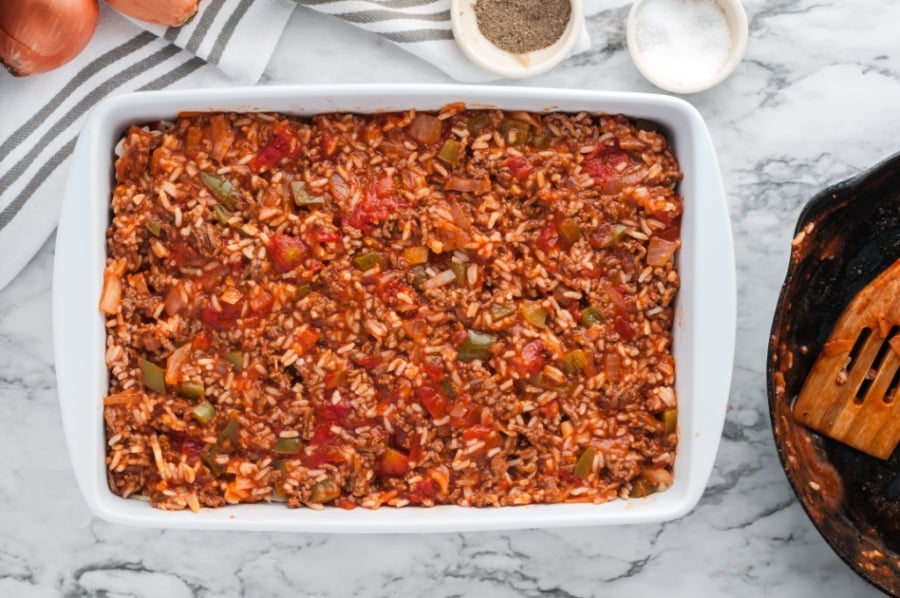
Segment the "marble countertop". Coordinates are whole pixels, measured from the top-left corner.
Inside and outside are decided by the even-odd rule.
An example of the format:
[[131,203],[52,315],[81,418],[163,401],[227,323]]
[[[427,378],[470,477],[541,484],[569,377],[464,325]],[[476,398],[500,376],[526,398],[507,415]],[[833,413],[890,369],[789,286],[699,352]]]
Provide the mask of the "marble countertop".
[[[724,437],[706,493],[695,510],[683,519],[659,525],[538,531],[392,536],[342,536],[247,533],[196,533],[134,529],[105,523],[91,516],[76,489],[64,443],[55,387],[50,322],[52,239],[10,286],[0,292],[0,551],[0,597],[157,596],[383,596],[406,595],[453,596],[630,596],[666,592],[666,596],[877,596],[831,552],[799,507],[778,463],[769,427],[764,374],[767,337],[777,293],[785,269],[793,224],[803,203],[822,187],[852,175],[900,149],[900,37],[900,4],[892,0],[745,0],[751,27],[747,55],[735,74],[714,90],[686,97],[705,116],[718,152],[730,204],[737,258],[739,298],[736,362]],[[298,8],[261,83],[448,82],[440,71],[374,36]],[[626,53],[624,27],[628,1],[589,1],[588,27],[595,47],[524,85],[617,90],[656,91],[637,72]],[[180,86],[222,84],[222,77],[205,69]]]

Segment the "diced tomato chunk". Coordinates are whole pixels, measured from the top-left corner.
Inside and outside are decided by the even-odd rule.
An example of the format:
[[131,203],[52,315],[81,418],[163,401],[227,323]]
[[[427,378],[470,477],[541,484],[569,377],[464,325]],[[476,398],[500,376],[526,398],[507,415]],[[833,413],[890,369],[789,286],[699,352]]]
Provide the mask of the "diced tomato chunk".
[[319,243],[338,242],[342,240],[342,235],[338,231],[330,229],[318,229],[312,233],[312,238]]
[[379,355],[372,354],[354,358],[354,362],[361,367],[367,370],[371,370],[378,366],[381,363],[382,359]]
[[333,439],[334,433],[331,431],[332,421],[321,421],[315,426],[311,440],[311,444],[316,445],[321,445],[326,443]]
[[211,336],[205,331],[200,331],[194,338],[192,342],[192,349],[196,351],[206,351],[210,349],[212,342]]
[[599,146],[585,157],[585,163],[584,170],[593,177],[603,178],[610,173],[617,173],[621,164],[630,162],[630,158],[628,154],[617,146],[602,145],[604,146]]
[[588,264],[584,266],[581,270],[581,274],[587,278],[595,280],[601,278],[602,272],[598,265],[593,262],[589,262]]
[[463,441],[468,442],[474,440],[484,440],[492,432],[491,428],[481,424],[477,424],[466,430],[463,434]]
[[229,303],[222,301],[220,303],[222,317],[229,319],[236,319],[242,314],[243,308],[243,300],[239,300],[234,303]]
[[398,396],[394,394],[385,394],[380,399],[376,405],[375,412],[377,416],[381,416],[388,412],[397,401]]
[[617,174],[613,168],[602,160],[598,158],[594,158],[586,161],[584,167],[585,172],[595,179],[608,180]]
[[267,248],[271,259],[276,270],[283,273],[291,271],[302,263],[306,257],[308,252],[307,246],[301,239],[287,235],[276,233],[270,237],[270,241]]
[[263,316],[268,315],[271,311],[274,303],[274,299],[271,293],[257,286],[250,291],[248,302],[250,310],[254,316]]
[[621,285],[616,285],[616,286],[608,289],[607,294],[619,314],[627,314],[634,313],[634,297],[626,297],[626,289]]
[[343,369],[327,372],[324,378],[325,389],[329,391],[333,390],[343,385],[347,380],[347,371]]
[[343,496],[336,498],[333,503],[335,507],[340,508],[343,510],[354,510],[357,506],[351,498]]
[[557,400],[554,400],[538,407],[537,410],[540,414],[546,418],[555,419],[560,414],[559,408],[559,404]]
[[535,340],[525,345],[522,349],[521,358],[522,366],[526,373],[533,374],[539,372],[544,366],[546,362],[545,352],[545,348],[541,340]]
[[344,461],[343,455],[339,449],[333,446],[318,446],[313,449],[311,454],[304,453],[301,458],[303,465],[310,468],[318,468],[325,464],[333,464],[340,463]]
[[457,399],[450,410],[450,422],[451,428],[456,429],[468,428],[481,423],[482,414],[483,408],[477,405],[472,405],[470,397],[466,394],[462,394]]
[[408,458],[410,463],[417,464],[421,462],[423,453],[423,446],[417,441],[413,441],[409,453]]
[[365,232],[371,232],[375,226],[388,218],[400,207],[395,194],[392,176],[383,176],[369,184],[364,198],[358,202],[350,214],[343,219],[344,223]]
[[183,433],[173,431],[168,434],[172,449],[177,453],[188,456],[197,456],[206,448],[206,444],[201,439],[188,436]]
[[582,485],[584,480],[577,478],[573,475],[571,471],[564,469],[557,469],[557,476],[559,477],[560,481],[568,485]]
[[465,431],[462,437],[463,441],[467,443],[471,441],[483,441],[487,442],[496,436],[496,432],[489,426],[482,424],[476,424]]
[[423,369],[427,377],[434,382],[438,382],[444,379],[445,374],[442,362],[440,357],[432,356],[426,358],[422,366]]
[[615,328],[624,341],[628,341],[633,339],[635,335],[635,332],[632,326],[624,316],[620,315],[615,317]]
[[233,320],[240,317],[244,307],[244,300],[239,300],[234,303],[227,303],[223,301],[218,302],[222,307],[221,311],[222,317],[231,320]]
[[273,135],[265,146],[261,148],[250,164],[252,170],[259,172],[266,170],[276,165],[282,158],[298,156],[301,152],[302,146],[297,138],[294,128],[285,120],[276,125]]
[[602,153],[603,159],[609,164],[615,168],[624,163],[629,163],[630,159],[627,153],[621,150],[615,149],[608,149]]
[[503,165],[508,168],[513,176],[520,181],[524,181],[534,170],[534,168],[530,161],[525,157],[515,156],[516,157],[511,157],[504,161]]
[[241,255],[240,259],[231,262],[230,267],[228,268],[233,275],[239,275],[248,266],[249,260],[245,257]]
[[189,267],[194,268],[201,267],[204,261],[197,251],[185,241],[179,239],[171,242],[168,247],[171,256],[176,265],[180,268],[184,268]]
[[446,416],[449,411],[448,399],[441,391],[429,386],[416,387],[417,396],[431,416],[435,419],[440,419]]
[[388,447],[375,464],[375,470],[378,475],[386,477],[396,477],[405,475],[409,470],[409,458],[404,454],[397,450]]
[[544,251],[548,253],[559,246],[560,240],[556,225],[553,220],[548,218],[545,222],[540,231],[537,242],[539,247]]
[[432,478],[426,478],[414,484],[408,495],[409,504],[421,504],[426,500],[433,501],[437,493],[437,484]]
[[338,144],[337,137],[333,133],[325,131],[320,140],[320,147],[323,155],[328,156],[332,156],[336,152]]
[[391,441],[393,446],[407,450],[409,450],[410,444],[410,435],[404,427],[396,426],[391,436]]
[[394,182],[392,176],[382,176],[374,182],[374,192],[377,198],[382,199],[393,197],[394,193]]
[[664,229],[656,231],[654,235],[662,239],[669,241],[676,241],[680,238],[681,220],[681,216],[671,217],[664,214],[654,214],[655,217],[666,225]]
[[350,214],[343,219],[343,223],[367,233],[371,231],[374,227],[371,221],[369,221],[367,215],[361,207],[361,205],[357,205]]
[[386,280],[380,276],[376,279],[377,289],[380,299],[386,304],[391,305],[399,301],[398,295],[402,294],[408,297],[416,297],[413,287],[399,280],[392,278]]
[[462,438],[464,443],[478,442],[482,442],[483,446],[475,453],[481,455],[500,445],[501,441],[499,433],[490,426],[485,424],[476,424],[468,429],[463,433]]
[[330,400],[326,400],[319,408],[319,416],[322,421],[333,422],[340,422],[346,419],[352,410],[350,403],[344,400],[335,403]]
[[296,334],[295,339],[294,346],[297,352],[301,355],[305,353],[315,345],[319,339],[321,334],[319,330],[309,327]]
[[289,145],[282,137],[276,136],[260,151],[252,162],[254,169],[258,172],[270,168],[276,164],[280,159],[286,155],[289,149]]
[[241,314],[243,305],[243,301],[239,301],[234,304],[229,304],[225,302],[219,302],[220,309],[216,309],[214,305],[209,301],[205,301],[201,308],[200,315],[201,319],[207,327],[219,330],[225,330],[231,327],[233,323]]

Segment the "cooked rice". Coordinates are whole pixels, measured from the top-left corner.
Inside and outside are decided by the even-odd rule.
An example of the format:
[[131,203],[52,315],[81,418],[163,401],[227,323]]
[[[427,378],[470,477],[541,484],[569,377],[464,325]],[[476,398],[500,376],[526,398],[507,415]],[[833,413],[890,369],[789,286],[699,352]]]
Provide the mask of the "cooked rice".
[[[107,314],[109,389],[105,407],[109,485],[117,495],[145,497],[162,509],[215,507],[230,503],[281,500],[292,506],[519,505],[532,503],[595,502],[664,490],[671,483],[677,438],[674,425],[673,305],[679,282],[673,255],[678,245],[682,199],[674,190],[682,175],[664,137],[623,116],[473,111],[454,103],[435,116],[414,111],[378,115],[326,114],[304,119],[276,114],[184,114],[174,122],[130,127],[120,147],[102,307]],[[164,394],[160,390],[154,366],[166,374]]]

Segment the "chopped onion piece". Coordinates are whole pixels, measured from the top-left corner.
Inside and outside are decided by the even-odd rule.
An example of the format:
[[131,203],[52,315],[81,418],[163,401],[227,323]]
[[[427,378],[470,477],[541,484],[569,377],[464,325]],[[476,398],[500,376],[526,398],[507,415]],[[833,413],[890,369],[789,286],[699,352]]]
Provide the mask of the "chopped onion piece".
[[165,373],[165,382],[171,386],[179,382],[181,369],[189,361],[191,350],[191,343],[186,343],[174,351],[169,357],[167,361]]
[[647,263],[651,266],[663,266],[669,263],[673,256],[678,246],[677,242],[670,241],[656,237],[653,237],[650,241],[647,256]]
[[233,287],[229,287],[224,291],[220,297],[220,301],[232,305],[236,304],[242,298],[242,294],[238,290]]
[[186,305],[182,292],[180,283],[170,287],[166,294],[164,302],[165,311],[168,316],[173,316],[181,311]]
[[107,315],[114,315],[118,313],[121,301],[122,287],[122,282],[119,276],[107,269],[104,273],[104,282],[99,305],[99,309]]
[[488,178],[478,179],[468,179],[455,176],[450,176],[445,185],[445,189],[451,191],[477,193],[483,193],[490,190],[490,182]]
[[510,113],[509,114],[509,118],[519,121],[526,122],[536,128],[541,128],[541,122],[537,118],[535,114],[529,112],[521,111],[515,111]]
[[329,189],[333,197],[338,201],[345,201],[350,195],[350,189],[348,183],[338,173],[334,173],[329,181]]
[[642,472],[642,477],[651,483],[657,485],[664,484],[668,486],[672,484],[674,480],[670,471],[662,468],[645,468]]

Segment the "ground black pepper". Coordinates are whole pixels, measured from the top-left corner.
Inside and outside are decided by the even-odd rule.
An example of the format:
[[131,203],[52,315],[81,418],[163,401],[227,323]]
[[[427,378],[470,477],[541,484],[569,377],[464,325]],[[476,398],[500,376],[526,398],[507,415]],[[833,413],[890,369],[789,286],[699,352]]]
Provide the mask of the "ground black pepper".
[[571,16],[571,0],[478,0],[475,7],[476,18],[479,29],[486,38],[502,50],[514,53],[525,53],[541,49],[551,45],[561,37]]

